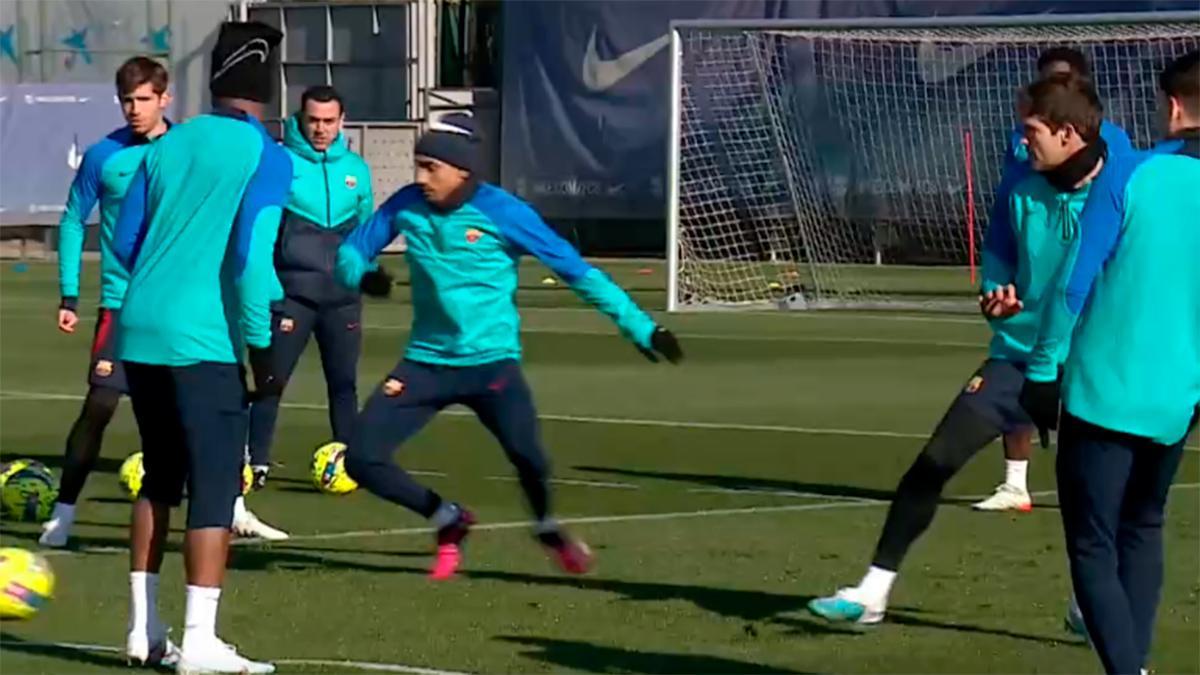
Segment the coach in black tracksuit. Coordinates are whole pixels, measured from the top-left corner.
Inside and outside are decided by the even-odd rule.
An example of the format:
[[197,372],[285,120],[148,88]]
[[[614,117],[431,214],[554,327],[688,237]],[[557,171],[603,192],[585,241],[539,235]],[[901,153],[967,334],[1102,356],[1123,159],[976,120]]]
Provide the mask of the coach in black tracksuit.
[[[341,97],[329,86],[312,87],[301,96],[302,111],[285,122],[284,146],[292,157],[293,180],[276,247],[275,265],[285,298],[273,306],[272,341],[278,361],[277,370],[286,377],[291,375],[311,335],[315,334],[327,386],[330,423],[334,440],[345,441],[357,412],[356,367],[361,345],[361,296],[334,282],[333,267],[341,241],[359,222],[368,220],[374,208],[369,170],[363,159],[349,149],[341,132],[344,113]],[[270,449],[281,397],[273,396],[256,401],[252,406],[248,449],[257,487],[265,482],[269,464]]]

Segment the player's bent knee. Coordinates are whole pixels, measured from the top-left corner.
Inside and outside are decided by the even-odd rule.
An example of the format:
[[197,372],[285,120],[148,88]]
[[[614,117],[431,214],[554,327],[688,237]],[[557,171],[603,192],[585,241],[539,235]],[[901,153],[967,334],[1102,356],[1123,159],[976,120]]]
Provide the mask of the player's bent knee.
[[92,387],[87,395],[83,408],[83,413],[89,425],[103,428],[111,421],[118,407],[121,394],[118,390],[106,387]]

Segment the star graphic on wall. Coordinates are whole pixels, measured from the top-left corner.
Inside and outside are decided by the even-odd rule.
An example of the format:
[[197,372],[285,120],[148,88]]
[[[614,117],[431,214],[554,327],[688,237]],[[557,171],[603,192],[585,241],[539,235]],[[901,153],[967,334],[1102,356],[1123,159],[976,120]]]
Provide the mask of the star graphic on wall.
[[165,25],[162,28],[152,31],[140,41],[143,43],[149,45],[152,51],[157,52],[170,52],[170,41],[171,31],[169,26]]
[[92,57],[86,43],[87,39],[87,27],[73,32],[61,41],[61,43],[71,48],[74,52],[67,57],[66,62],[67,67],[72,67],[76,57],[81,57],[84,63],[90,65],[92,62]]
[[14,40],[15,34],[15,24],[10,24],[7,28],[0,32],[0,54],[10,59],[14,64],[18,63]]

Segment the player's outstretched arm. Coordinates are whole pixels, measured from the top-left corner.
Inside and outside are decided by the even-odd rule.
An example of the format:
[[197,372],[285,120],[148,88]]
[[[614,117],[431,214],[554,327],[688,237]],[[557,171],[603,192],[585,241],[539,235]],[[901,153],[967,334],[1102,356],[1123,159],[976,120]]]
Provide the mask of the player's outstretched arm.
[[117,219],[114,225],[112,250],[119,263],[128,271],[132,271],[149,221],[147,198],[148,194],[148,178],[145,159],[142,161],[133,177],[121,205]]
[[271,303],[277,292],[278,281],[275,276],[273,254],[283,210],[287,202],[292,174],[291,160],[287,154],[272,143],[265,143],[258,167],[247,186],[231,232],[237,275],[236,279],[240,303],[240,328],[248,349],[251,368],[255,383],[255,394],[259,396],[282,392],[284,382],[275,372],[271,349]]
[[660,355],[671,363],[682,361],[683,351],[676,337],[667,329],[660,326],[631,299],[629,295],[603,272],[583,260],[578,251],[549,227],[531,207],[511,197],[501,205],[503,212],[492,214],[506,239],[521,250],[534,256],[570,285],[574,292],[585,301],[612,319],[622,334],[634,344],[645,357],[657,362]]
[[63,214],[59,224],[59,278],[61,298],[58,325],[65,332],[73,332],[77,320],[76,316],[82,255],[86,232],[86,220],[97,203],[100,189],[100,165],[102,161],[94,150],[89,150],[84,156],[71,185]]
[[379,209],[364,222],[360,222],[339,247],[335,268],[335,276],[338,282],[350,289],[360,290],[367,295],[383,297],[390,293],[392,279],[389,273],[374,262],[378,254],[403,230],[403,219],[399,217],[403,211],[418,203],[422,196],[418,186],[410,185],[393,194]]

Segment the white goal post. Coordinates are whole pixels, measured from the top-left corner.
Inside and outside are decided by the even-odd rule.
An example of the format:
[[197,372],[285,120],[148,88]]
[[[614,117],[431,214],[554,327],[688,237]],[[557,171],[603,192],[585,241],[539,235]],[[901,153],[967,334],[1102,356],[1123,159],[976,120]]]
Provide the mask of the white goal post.
[[1078,48],[1089,60],[1107,118],[1126,129],[1136,148],[1148,147],[1156,135],[1156,74],[1168,61],[1200,46],[1200,13],[1163,12],[1134,14],[824,20],[690,20],[671,23],[671,96],[668,168],[668,309],[968,308],[975,294],[973,278],[1005,152],[1015,125],[1015,94],[1036,76],[1036,58],[1048,47]]

